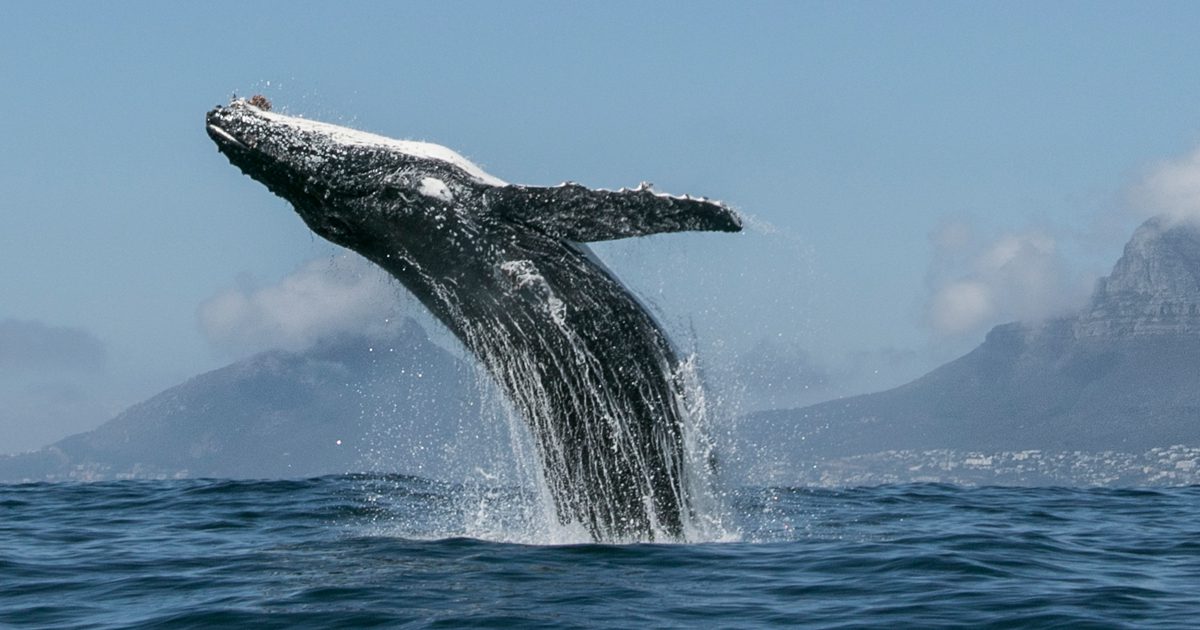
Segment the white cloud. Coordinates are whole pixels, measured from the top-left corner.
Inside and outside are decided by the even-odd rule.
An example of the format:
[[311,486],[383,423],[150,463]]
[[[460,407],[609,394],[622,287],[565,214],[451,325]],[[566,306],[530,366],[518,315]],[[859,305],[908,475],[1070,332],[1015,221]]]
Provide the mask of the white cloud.
[[936,334],[946,336],[973,335],[1005,321],[1035,321],[1068,312],[1082,304],[1087,294],[1086,287],[1068,267],[1057,246],[1056,239],[1045,231],[1037,229],[1006,233],[987,241],[981,241],[964,221],[946,222],[930,236],[935,248],[935,261],[929,275],[931,290],[926,309],[927,321]]
[[995,311],[991,289],[981,282],[964,280],[950,283],[937,291],[932,298],[929,311],[930,321],[935,330],[944,334],[957,335],[974,329],[993,316]]
[[394,321],[401,307],[399,287],[382,271],[357,256],[343,255],[333,259],[323,258],[309,261],[274,285],[238,287],[224,291],[205,301],[199,308],[199,322],[202,331],[214,346],[232,355],[242,355],[266,349],[304,350],[323,337],[345,333],[360,334],[382,334],[389,322]]
[[1178,158],[1161,162],[1152,167],[1139,183],[1133,187],[1132,196],[1134,205],[1150,214],[1163,214],[1175,220],[1200,221],[1200,146],[1190,153]]

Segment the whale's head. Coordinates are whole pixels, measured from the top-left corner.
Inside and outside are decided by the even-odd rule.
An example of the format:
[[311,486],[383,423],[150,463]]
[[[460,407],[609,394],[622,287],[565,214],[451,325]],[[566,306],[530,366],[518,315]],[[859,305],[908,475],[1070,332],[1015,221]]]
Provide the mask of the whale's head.
[[227,158],[245,173],[292,203],[305,222],[318,234],[335,243],[357,249],[383,234],[395,236],[398,231],[417,237],[431,221],[437,221],[454,206],[458,196],[477,194],[483,188],[505,185],[450,149],[429,143],[396,140],[343,127],[270,112],[265,100],[258,97],[249,101],[239,99],[209,111],[205,119],[208,134]]

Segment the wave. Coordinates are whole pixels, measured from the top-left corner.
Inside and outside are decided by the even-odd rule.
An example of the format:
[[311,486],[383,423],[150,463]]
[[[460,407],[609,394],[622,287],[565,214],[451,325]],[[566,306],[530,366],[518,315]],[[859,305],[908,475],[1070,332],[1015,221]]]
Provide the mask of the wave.
[[[520,488],[482,488],[399,475],[349,475],[296,480],[196,480],[73,482],[0,485],[0,626],[164,627],[256,624],[268,627],[365,625],[571,627],[693,627],[697,625],[904,626],[1188,626],[1200,611],[1193,589],[1200,572],[1200,486],[1149,489],[981,488],[919,484],[836,489],[746,486],[726,495],[737,537],[723,542],[618,545],[538,540],[508,501],[522,494]],[[480,505],[501,512],[479,520]]]

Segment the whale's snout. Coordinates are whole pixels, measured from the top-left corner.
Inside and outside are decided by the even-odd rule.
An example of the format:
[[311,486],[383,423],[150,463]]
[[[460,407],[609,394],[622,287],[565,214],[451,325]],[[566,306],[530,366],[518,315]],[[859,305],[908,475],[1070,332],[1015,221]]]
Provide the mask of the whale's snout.
[[231,149],[243,151],[249,151],[253,144],[248,136],[252,126],[251,122],[256,111],[266,111],[269,105],[264,108],[258,105],[254,99],[258,99],[265,104],[267,99],[257,96],[249,102],[239,98],[224,106],[219,105],[207,112],[205,120],[207,133],[221,151],[226,152]]

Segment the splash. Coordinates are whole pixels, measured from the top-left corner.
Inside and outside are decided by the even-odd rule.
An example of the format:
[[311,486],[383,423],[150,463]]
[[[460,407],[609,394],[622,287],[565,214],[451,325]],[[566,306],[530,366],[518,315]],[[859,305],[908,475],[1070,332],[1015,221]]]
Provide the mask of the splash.
[[[553,316],[562,306],[545,284],[536,282],[526,273],[523,281],[537,286],[557,327],[555,331],[568,349],[565,356],[530,353],[521,336],[506,334],[505,327],[484,327],[465,322],[467,343],[473,347],[482,367],[480,378],[495,385],[486,389],[492,401],[488,408],[496,410],[509,430],[509,446],[517,464],[519,486],[532,488],[530,511],[538,532],[552,542],[575,542],[592,539],[615,542],[662,541],[699,533],[692,499],[706,483],[707,452],[679,459],[678,441],[704,451],[708,446],[701,427],[690,419],[703,416],[703,397],[689,396],[687,374],[677,369],[670,376],[672,417],[655,418],[648,432],[632,406],[605,387],[606,367],[575,334],[564,318]],[[653,408],[664,401],[653,400],[654,391],[641,391],[640,409]],[[684,505],[683,514],[662,511]],[[672,427],[673,418],[689,419]],[[679,518],[682,529],[673,523]],[[652,461],[658,455],[665,461]]]
[[[572,346],[571,361],[580,364],[591,378],[565,393],[553,390],[555,380],[544,378],[548,365],[493,330],[474,329],[465,339],[477,349],[460,348],[466,358],[472,358],[478,410],[482,416],[477,422],[463,421],[452,443],[418,445],[427,460],[430,454],[472,462],[469,470],[459,469],[457,481],[439,485],[440,507],[415,521],[410,514],[378,521],[373,533],[419,539],[466,537],[496,542],[544,545],[562,545],[591,543],[706,542],[739,540],[714,469],[718,447],[710,424],[713,405],[702,386],[698,358],[692,353],[669,369],[672,408],[680,422],[680,435],[658,434],[656,440],[677,439],[683,445],[681,459],[664,468],[673,475],[666,484],[652,482],[651,464],[638,456],[638,433],[628,427],[640,418],[608,393],[600,379],[602,367],[581,343]],[[577,483],[579,472],[571,469],[572,449],[592,450],[606,448],[626,451],[628,465],[639,466],[636,489],[621,485],[623,477],[612,476],[610,485],[596,488]],[[629,506],[623,493],[636,492],[651,523],[645,532],[631,525],[612,531],[596,530],[598,520],[588,521],[594,514],[618,515]],[[578,445],[554,428],[561,423],[564,406],[592,413],[593,422]],[[682,532],[668,527],[670,516],[660,514],[657,507],[665,503],[654,493],[671,492],[670,500],[688,507],[681,515]],[[392,490],[397,501],[413,492],[407,479]],[[601,431],[615,427],[620,438],[613,443]],[[652,451],[672,452],[671,444],[653,444]],[[524,268],[523,282],[538,284]],[[379,437],[396,441],[393,430]],[[388,423],[386,408],[378,421]],[[376,500],[387,504],[388,499],[380,494]],[[569,325],[559,330],[570,337]],[[392,452],[390,456],[405,457],[406,453]]]
[[[539,420],[531,422],[508,402],[489,374],[481,368],[478,375],[492,420],[507,428],[508,442],[495,456],[511,458],[514,467],[497,466],[494,470],[505,470],[510,476],[479,471],[479,480],[464,483],[458,498],[463,519],[462,535],[486,540],[532,544],[579,544],[597,541],[592,529],[578,518],[564,518],[563,503],[569,506],[582,501],[596,502],[591,509],[616,513],[621,510],[620,500],[610,492],[586,493],[584,497],[569,495],[580,490],[563,482],[569,477],[564,462],[556,458],[569,448],[550,433],[542,433],[541,442],[529,428]],[[671,480],[670,489],[687,499],[681,538],[666,528],[655,509],[654,486],[648,483],[642,487],[644,505],[652,521],[648,537],[612,532],[599,536],[604,542],[625,543],[654,542],[706,542],[738,540],[719,489],[715,466],[716,442],[710,433],[708,403],[701,385],[694,355],[679,364],[671,379],[678,384],[676,403],[681,410],[684,451],[678,477]],[[594,404],[604,395],[600,387],[577,393]],[[531,411],[548,417],[558,411],[551,406]],[[551,401],[543,392],[530,391],[540,404]],[[516,370],[529,369],[520,361],[511,365]],[[613,422],[629,420],[617,417]],[[609,412],[619,416],[618,409]]]

